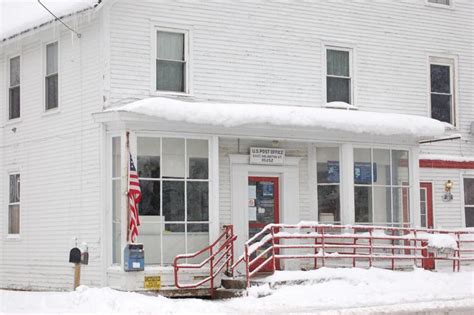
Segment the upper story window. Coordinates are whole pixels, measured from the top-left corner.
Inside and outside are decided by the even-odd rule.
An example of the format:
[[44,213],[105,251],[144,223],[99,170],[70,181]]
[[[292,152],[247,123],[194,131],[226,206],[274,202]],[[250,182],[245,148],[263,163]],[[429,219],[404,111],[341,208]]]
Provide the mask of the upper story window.
[[20,233],[20,174],[9,174],[9,192],[8,215],[8,234],[12,235],[16,235]]
[[184,32],[175,32],[158,30],[156,34],[156,91],[177,92],[187,93],[188,60],[187,47],[187,34]]
[[326,49],[326,88],[327,102],[341,101],[351,104],[352,100],[351,55],[351,50],[347,49],[331,48]]
[[430,58],[430,95],[431,117],[438,120],[455,125],[455,116],[454,83],[454,68],[453,70],[454,63],[452,59]]
[[53,109],[58,107],[58,42],[47,44],[46,49],[46,58],[45,81],[45,110]]
[[14,119],[20,117],[20,55],[10,59],[9,64],[9,119]]

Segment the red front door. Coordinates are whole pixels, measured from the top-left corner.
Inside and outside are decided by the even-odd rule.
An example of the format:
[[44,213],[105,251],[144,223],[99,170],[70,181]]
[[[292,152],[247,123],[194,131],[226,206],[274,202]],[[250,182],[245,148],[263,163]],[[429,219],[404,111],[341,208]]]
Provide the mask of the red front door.
[[[250,238],[263,229],[267,224],[274,223],[279,223],[279,177],[263,177],[249,176],[248,181],[248,216],[249,220],[248,225]],[[271,261],[260,271],[268,272],[273,270],[273,265]],[[262,261],[254,264],[255,267],[269,257],[268,255],[262,258]],[[262,252],[257,250],[254,257],[258,256]],[[262,251],[270,245],[269,243],[268,246],[260,248]],[[276,269],[279,269],[279,264],[277,260]]]
[[[420,219],[421,227],[426,228],[433,229],[433,210],[432,187],[432,183],[424,182],[420,184]],[[428,253],[427,249],[422,251],[422,256],[427,257],[423,259],[422,264],[423,268],[431,270],[435,269],[435,263],[434,259],[430,259],[429,257],[433,257],[433,254]]]

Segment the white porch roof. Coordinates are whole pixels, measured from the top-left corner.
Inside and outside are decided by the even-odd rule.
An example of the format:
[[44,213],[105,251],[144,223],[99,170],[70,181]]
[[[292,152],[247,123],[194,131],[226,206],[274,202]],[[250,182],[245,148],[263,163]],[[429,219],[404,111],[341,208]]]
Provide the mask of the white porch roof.
[[[361,136],[373,138],[396,138],[411,142],[438,137],[443,135],[445,131],[445,123],[426,117],[402,114],[373,112],[354,110],[300,106],[292,106],[193,101],[167,98],[163,97],[154,97],[133,102],[123,106],[110,108],[100,113],[94,114],[95,120],[99,122],[127,121],[160,122],[163,127],[171,123],[177,131],[190,131],[190,127],[194,126],[202,131],[204,126],[209,133],[212,133],[237,134],[245,134],[259,130],[271,130],[275,133],[282,132],[311,135],[327,135],[331,138],[335,136],[351,135],[357,138]],[[340,103],[329,103],[330,107],[341,107]],[[261,135],[257,132],[255,136]]]

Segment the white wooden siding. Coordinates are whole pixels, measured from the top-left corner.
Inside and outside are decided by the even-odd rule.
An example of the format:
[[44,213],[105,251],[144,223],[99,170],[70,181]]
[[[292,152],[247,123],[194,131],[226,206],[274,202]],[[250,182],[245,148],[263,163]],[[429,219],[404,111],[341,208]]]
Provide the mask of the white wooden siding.
[[[85,241],[90,249],[89,265],[82,267],[82,284],[101,285],[101,236],[100,232],[102,208],[100,201],[99,125],[93,122],[91,113],[101,110],[99,53],[98,19],[93,19],[80,29],[82,36],[80,41],[71,37],[70,33],[58,30],[45,30],[12,45],[20,48],[22,63],[21,92],[21,121],[16,123],[5,122],[8,105],[5,84],[5,55],[0,53],[0,95],[2,130],[1,128],[0,187],[1,191],[0,240],[0,287],[42,289],[72,289],[73,269],[68,260],[69,251],[75,243],[72,238],[77,237],[78,245]],[[57,38],[59,33],[60,44],[60,112],[44,114],[43,90],[43,43]],[[18,170],[21,175],[21,205],[20,240],[6,239],[8,185],[7,171]]]

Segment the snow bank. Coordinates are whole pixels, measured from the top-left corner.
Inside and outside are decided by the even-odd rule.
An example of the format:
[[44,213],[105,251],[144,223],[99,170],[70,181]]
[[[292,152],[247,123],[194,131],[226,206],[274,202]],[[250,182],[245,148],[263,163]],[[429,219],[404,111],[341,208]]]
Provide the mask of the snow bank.
[[[0,314],[21,314],[112,314],[142,315],[153,314],[241,314],[276,313],[281,314],[301,312],[312,313],[344,309],[356,314],[368,314],[372,311],[402,311],[427,310],[434,306],[436,311],[448,306],[452,309],[458,307],[474,308],[474,272],[451,273],[431,272],[419,269],[409,272],[393,271],[374,268],[368,269],[349,268],[345,269],[322,268],[314,271],[280,271],[265,279],[266,283],[257,287],[252,287],[249,291],[249,296],[222,301],[214,301],[194,299],[171,299],[117,291],[107,288],[89,288],[82,286],[74,292],[28,292],[0,290]],[[278,281],[293,281],[293,285],[269,285]]]
[[[8,38],[14,35],[54,20],[54,17],[49,13],[39,4],[37,0],[26,0],[16,1],[0,0],[0,40]],[[44,0],[41,2],[57,16],[62,17],[87,9],[91,8],[98,4],[98,0]]]
[[132,112],[156,117],[171,121],[229,127],[234,127],[246,125],[260,125],[264,124],[278,126],[286,126],[306,128],[310,127],[331,131],[340,131],[352,133],[363,133],[386,136],[399,135],[411,136],[415,138],[421,138],[441,136],[445,130],[444,123],[426,117],[402,114],[370,112],[311,107],[252,104],[195,102],[159,97],[155,97],[137,101],[121,107],[108,109],[107,111]]
[[425,236],[428,240],[428,247],[430,247],[440,249],[456,249],[458,248],[457,243],[453,236],[452,236],[448,234],[424,234],[421,236],[420,234],[420,237],[425,238]]

